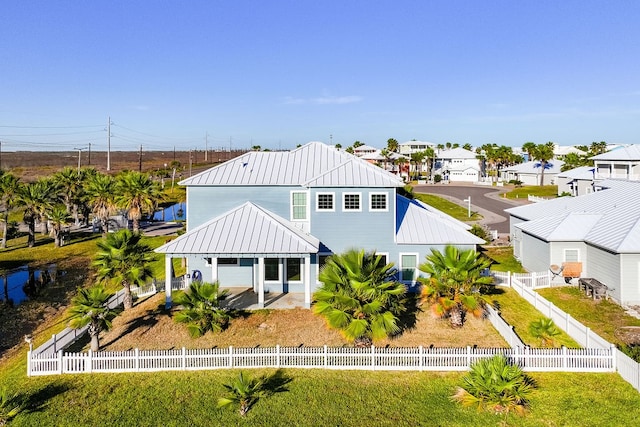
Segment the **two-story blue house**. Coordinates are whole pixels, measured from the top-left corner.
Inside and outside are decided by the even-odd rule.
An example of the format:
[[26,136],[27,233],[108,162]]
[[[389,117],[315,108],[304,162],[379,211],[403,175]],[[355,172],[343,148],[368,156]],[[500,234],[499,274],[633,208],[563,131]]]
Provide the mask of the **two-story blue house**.
[[[264,306],[264,292],[292,292],[304,294],[304,306],[310,307],[312,293],[320,284],[317,280],[318,272],[329,255],[355,248],[378,252],[399,269],[399,279],[411,289],[415,289],[419,265],[432,248],[442,249],[450,243],[464,249],[473,248],[483,241],[467,231],[470,227],[423,203],[403,197],[396,190],[404,185],[398,177],[351,154],[319,142],[313,142],[288,152],[250,152],[182,181],[187,189],[187,233],[155,250],[166,256],[166,277],[172,277],[171,258],[186,258],[188,271],[206,281],[219,281],[222,287],[237,287],[252,288],[258,297],[258,306]],[[171,288],[167,286],[167,304],[171,305]]]

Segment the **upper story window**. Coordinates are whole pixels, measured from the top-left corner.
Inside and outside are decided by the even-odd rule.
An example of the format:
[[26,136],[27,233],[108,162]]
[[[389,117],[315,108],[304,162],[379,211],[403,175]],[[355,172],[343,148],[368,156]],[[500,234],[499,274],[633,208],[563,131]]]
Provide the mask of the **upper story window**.
[[343,193],[343,211],[361,211],[361,193]]
[[291,219],[294,221],[306,221],[308,218],[307,192],[302,192],[292,191],[291,194]]
[[335,211],[334,193],[317,193],[316,202],[316,211]]
[[388,211],[387,193],[370,193],[370,211]]

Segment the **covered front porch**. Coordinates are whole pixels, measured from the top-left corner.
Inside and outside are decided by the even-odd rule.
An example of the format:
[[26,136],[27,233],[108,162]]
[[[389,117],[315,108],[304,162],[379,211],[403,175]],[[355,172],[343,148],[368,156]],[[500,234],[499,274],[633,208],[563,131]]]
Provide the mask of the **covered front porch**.
[[254,292],[253,288],[230,287],[226,288],[229,292],[229,296],[222,302],[222,306],[232,309],[242,309],[253,310],[262,308],[273,309],[281,309],[308,308],[305,299],[305,294],[295,292],[271,292],[265,293],[264,300],[261,308],[258,299],[258,294]]

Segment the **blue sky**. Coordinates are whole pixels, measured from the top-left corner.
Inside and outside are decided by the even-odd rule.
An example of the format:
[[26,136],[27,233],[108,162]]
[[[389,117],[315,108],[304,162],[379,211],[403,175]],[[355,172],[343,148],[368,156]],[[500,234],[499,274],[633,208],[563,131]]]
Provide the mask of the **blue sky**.
[[349,145],[358,140],[373,146],[384,147],[387,139],[469,143],[475,146],[490,143],[520,147],[526,141],[570,145],[604,141],[611,143],[640,143],[640,1],[515,1],[511,0],[357,1],[235,1],[4,1],[0,21],[0,138],[3,150],[71,149],[92,142],[92,150],[107,149],[106,122],[111,115],[112,149],[204,149],[206,133],[209,147],[249,148],[253,145],[285,149],[313,140]]

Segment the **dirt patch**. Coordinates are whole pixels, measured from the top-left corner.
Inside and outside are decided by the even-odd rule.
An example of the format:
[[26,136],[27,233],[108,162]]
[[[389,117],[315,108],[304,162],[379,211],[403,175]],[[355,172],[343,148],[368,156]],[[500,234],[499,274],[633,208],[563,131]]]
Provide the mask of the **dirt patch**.
[[615,332],[616,337],[628,345],[640,345],[640,326],[627,326],[625,327],[619,327]]
[[[113,329],[101,337],[101,345],[103,350],[155,349],[192,348],[273,346],[278,344],[282,346],[334,346],[349,345],[338,332],[328,328],[323,318],[315,315],[309,310],[300,308],[283,310],[259,310],[233,320],[227,330],[217,334],[209,333],[199,339],[192,339],[188,334],[185,326],[174,322],[169,313],[163,309],[164,295],[160,294],[139,303],[132,309],[117,317],[113,323]],[[487,320],[468,318],[463,329],[455,330],[448,326],[448,322],[432,318],[429,313],[420,313],[414,328],[395,338],[376,342],[377,346],[410,347],[416,346],[457,347],[471,346],[486,347],[507,347],[506,343]]]

